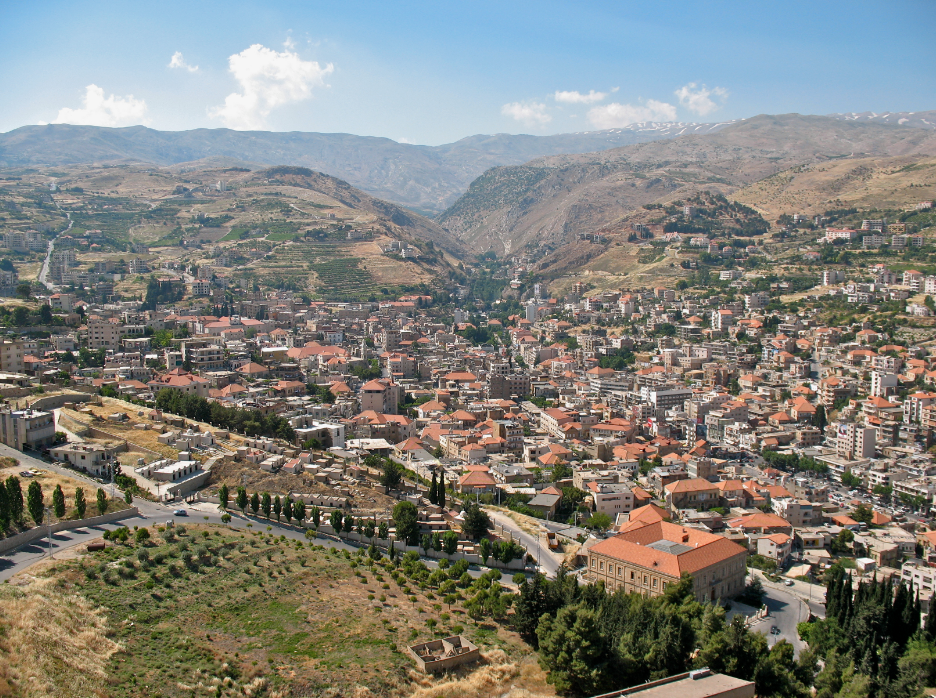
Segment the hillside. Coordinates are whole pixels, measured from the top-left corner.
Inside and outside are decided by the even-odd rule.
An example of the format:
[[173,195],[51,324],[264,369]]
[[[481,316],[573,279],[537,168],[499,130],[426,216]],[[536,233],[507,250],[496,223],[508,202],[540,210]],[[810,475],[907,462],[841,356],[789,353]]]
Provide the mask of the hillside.
[[476,251],[494,250],[498,254],[517,252],[523,248],[550,252],[585,234],[621,224],[626,216],[644,204],[686,198],[704,190],[726,194],[796,166],[856,158],[936,155],[936,134],[932,130],[834,118],[794,115],[758,116],[705,135],[690,135],[595,153],[544,157],[521,166],[494,168],[473,182],[466,193],[438,219],[441,224]]
[[[146,290],[150,272],[169,278],[191,265],[211,267],[217,275],[242,287],[287,290],[327,298],[362,299],[417,290],[452,272],[452,262],[463,255],[463,245],[435,223],[419,215],[355,189],[344,181],[305,168],[277,167],[254,171],[243,168],[206,168],[182,172],[133,164],[5,170],[0,191],[0,229],[50,228],[50,238],[67,226],[66,211],[73,226],[56,239],[56,249],[74,248],[78,271],[89,274],[86,284],[112,279],[117,297],[140,297]],[[23,280],[35,280],[44,251],[15,254],[14,264]],[[143,262],[144,272],[129,268],[131,258]],[[398,251],[385,251],[394,244]]]
[[63,125],[27,126],[0,135],[0,167],[58,166],[135,161],[165,166],[185,164],[190,168],[244,166],[259,168],[271,165],[304,166],[336,176],[375,196],[428,212],[441,212],[465,191],[471,181],[486,170],[499,165],[519,164],[544,155],[591,152],[690,133],[709,133],[725,124],[639,123],[622,129],[543,136],[501,134],[471,136],[449,144],[434,147],[399,143],[389,139],[347,134],[244,132],[221,129],[199,129],[181,132],[158,131],[141,126],[121,128]]

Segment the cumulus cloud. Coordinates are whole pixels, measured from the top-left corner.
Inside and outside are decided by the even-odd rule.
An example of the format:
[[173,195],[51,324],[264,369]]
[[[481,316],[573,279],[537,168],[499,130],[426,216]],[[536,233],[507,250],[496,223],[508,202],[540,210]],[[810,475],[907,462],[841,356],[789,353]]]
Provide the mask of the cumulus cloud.
[[544,125],[550,122],[552,118],[550,114],[547,113],[545,104],[536,102],[513,102],[502,106],[501,113],[514,119],[528,126],[537,126]]
[[590,104],[602,101],[608,96],[608,92],[598,92],[594,90],[590,90],[587,94],[583,94],[577,91],[556,91],[552,97],[558,102],[573,104]]
[[676,119],[676,107],[671,104],[651,99],[640,105],[613,103],[589,109],[588,118],[594,126],[600,129],[621,128],[637,122],[658,121],[672,121]]
[[713,95],[722,102],[728,93],[725,88],[719,87],[709,89],[704,85],[699,85],[693,82],[682,86],[674,92],[681,105],[697,115],[704,116],[719,108],[721,105],[712,99]]
[[272,110],[278,107],[310,99],[314,88],[328,87],[324,79],[333,72],[334,66],[330,63],[323,66],[315,61],[305,61],[296,53],[288,49],[280,52],[255,44],[240,52],[229,57],[229,70],[240,85],[240,91],[229,94],[222,105],[209,110],[209,116],[220,119],[229,128],[242,130],[261,129],[265,127],[267,118]]
[[175,69],[184,69],[193,73],[199,70],[199,66],[193,66],[185,62],[183,55],[180,51],[176,51],[172,56],[168,67]]
[[141,99],[136,99],[131,95],[121,97],[113,94],[105,98],[104,89],[93,84],[87,86],[83,100],[83,107],[75,109],[66,107],[61,109],[53,123],[62,123],[114,127],[148,123],[144,118],[147,107],[145,101]]

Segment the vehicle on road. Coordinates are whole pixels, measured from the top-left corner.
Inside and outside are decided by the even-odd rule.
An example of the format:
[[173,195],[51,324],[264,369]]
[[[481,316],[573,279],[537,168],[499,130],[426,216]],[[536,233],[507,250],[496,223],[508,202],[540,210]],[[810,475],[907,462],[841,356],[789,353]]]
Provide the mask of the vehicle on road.
[[780,634],[780,632],[779,628],[775,625],[771,627],[770,632],[772,635],[776,635]]
[[786,579],[788,580],[784,580],[783,584],[786,586],[790,587],[794,586],[794,582],[792,580]]
[[33,477],[33,474],[29,471],[22,471],[18,474],[22,477],[29,478],[29,477]]
[[185,509],[177,509],[173,511],[173,515],[176,516],[187,516],[187,513]]

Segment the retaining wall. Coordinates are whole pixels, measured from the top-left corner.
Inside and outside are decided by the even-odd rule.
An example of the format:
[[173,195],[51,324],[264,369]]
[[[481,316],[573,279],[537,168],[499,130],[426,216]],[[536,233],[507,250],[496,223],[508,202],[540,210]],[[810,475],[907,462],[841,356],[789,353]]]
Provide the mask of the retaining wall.
[[[127,509],[99,516],[77,520],[69,520],[61,521],[52,525],[51,529],[53,533],[64,530],[70,530],[104,524],[140,515],[139,511],[135,506]],[[19,547],[48,536],[49,527],[42,525],[0,541],[0,554],[4,554]]]

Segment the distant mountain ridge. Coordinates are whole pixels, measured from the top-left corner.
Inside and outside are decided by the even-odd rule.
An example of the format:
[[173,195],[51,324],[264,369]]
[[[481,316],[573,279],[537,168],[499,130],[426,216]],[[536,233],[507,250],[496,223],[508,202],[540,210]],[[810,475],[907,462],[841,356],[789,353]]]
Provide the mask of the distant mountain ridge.
[[251,132],[222,129],[201,129],[179,132],[158,131],[141,126],[118,128],[65,125],[26,126],[0,135],[0,167],[58,166],[132,160],[164,166],[203,162],[263,166],[286,165],[308,167],[342,179],[375,196],[431,214],[441,212],[463,194],[472,180],[491,167],[522,163],[547,155],[590,152],[671,137],[685,133],[708,133],[722,128],[725,124],[645,123],[618,129],[544,136],[500,134],[471,136],[450,144],[431,146],[398,143],[390,139],[352,135],[293,132]]
[[693,134],[593,153],[543,157],[522,165],[493,168],[473,182],[465,194],[436,220],[476,252],[492,250],[499,255],[514,253],[527,246],[554,250],[575,240],[579,234],[622,225],[625,217],[644,204],[683,198],[704,190],[726,194],[793,167],[826,161],[856,158],[936,155],[936,133],[932,129],[903,127],[879,121],[789,114],[776,116],[762,115],[731,124],[702,136]]

